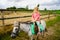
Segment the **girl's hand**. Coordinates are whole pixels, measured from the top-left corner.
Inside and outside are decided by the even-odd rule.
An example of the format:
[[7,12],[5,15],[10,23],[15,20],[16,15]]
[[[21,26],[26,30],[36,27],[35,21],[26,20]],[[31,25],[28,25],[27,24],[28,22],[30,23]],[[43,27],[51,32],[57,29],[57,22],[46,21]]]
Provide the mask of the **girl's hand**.
[[38,32],[38,36],[40,33],[41,32]]
[[34,22],[36,21],[35,19]]

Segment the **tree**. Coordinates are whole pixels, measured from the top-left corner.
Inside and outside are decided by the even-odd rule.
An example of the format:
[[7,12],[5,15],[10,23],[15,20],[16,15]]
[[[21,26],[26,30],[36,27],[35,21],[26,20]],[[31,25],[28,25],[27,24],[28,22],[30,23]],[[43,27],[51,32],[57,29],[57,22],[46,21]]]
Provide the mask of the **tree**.
[[48,9],[45,8],[44,10],[46,11]]
[[26,10],[28,10],[28,4],[26,7]]
[[13,7],[9,7],[6,9],[16,9],[16,7],[14,6]]

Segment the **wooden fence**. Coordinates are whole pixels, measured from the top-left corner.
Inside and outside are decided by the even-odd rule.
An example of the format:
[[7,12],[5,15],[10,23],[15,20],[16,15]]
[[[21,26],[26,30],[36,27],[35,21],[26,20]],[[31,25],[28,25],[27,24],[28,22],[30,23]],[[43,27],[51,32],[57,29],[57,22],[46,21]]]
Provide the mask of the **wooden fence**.
[[[0,20],[2,21],[2,25],[0,26],[5,26],[5,21],[4,20],[14,19],[21,18],[31,17],[31,14],[30,16],[26,16],[16,17],[4,18],[4,15],[2,10],[1,12],[1,16]],[[49,13],[45,15],[48,15],[48,16],[40,19],[44,19],[48,18],[49,19],[51,17],[56,16],[56,14],[51,14]],[[44,15],[40,15],[43,16],[44,16]],[[49,16],[52,15],[54,16]],[[28,19],[28,21],[29,21],[29,20]],[[6,23],[6,25],[7,25],[7,24]],[[10,24],[9,23],[9,25],[10,25]]]

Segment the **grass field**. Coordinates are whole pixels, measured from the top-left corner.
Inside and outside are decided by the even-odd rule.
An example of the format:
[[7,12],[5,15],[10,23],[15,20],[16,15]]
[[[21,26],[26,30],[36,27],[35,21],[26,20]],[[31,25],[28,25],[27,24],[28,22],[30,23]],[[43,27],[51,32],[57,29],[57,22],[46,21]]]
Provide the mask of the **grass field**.
[[[44,37],[45,38],[40,38],[40,40],[60,40],[60,35],[59,37],[60,33],[60,16],[56,17],[54,20],[50,20],[46,22],[47,24],[47,26],[48,32],[45,33],[49,34]],[[28,40],[29,38],[27,34],[28,33],[23,32],[23,30],[20,34],[19,32],[19,36],[18,36],[14,39],[10,38],[10,32],[12,28],[12,26],[7,26],[9,27],[4,27],[4,29],[1,34],[0,38],[2,39],[0,40]],[[3,36],[2,34],[5,32],[5,34]],[[8,31],[8,29],[9,29],[9,30]],[[7,31],[4,31],[5,30]]]
[[[60,40],[60,16],[59,17],[58,15],[55,19],[51,18],[50,19],[46,21],[47,25],[48,32],[45,32],[49,35],[47,35],[43,38],[39,38],[42,40]],[[23,30],[20,34],[19,32],[19,36],[18,36],[14,39],[10,38],[11,30],[12,32],[13,25],[9,25],[9,26],[0,27],[0,40],[28,40],[29,38],[27,34],[28,33],[23,32]],[[13,13],[13,14],[6,15],[3,17],[11,17],[20,16],[24,16],[31,15],[32,14],[32,10],[31,12],[27,11],[29,12],[28,14],[25,10],[24,12],[20,11],[22,12],[17,12],[17,14]],[[22,19],[24,18],[20,19],[20,20],[24,20],[22,21],[26,20],[25,21],[31,19],[29,18]],[[12,23],[14,19],[13,19],[6,21],[8,20],[4,20],[8,23],[12,20]],[[41,11],[42,14],[47,13],[49,12],[45,12]],[[56,10],[57,13],[58,11],[59,16],[60,15],[58,10],[57,12]],[[19,19],[15,19],[15,20],[19,20]],[[54,12],[55,12],[56,11],[54,11]],[[22,13],[23,13],[23,14],[22,15]],[[53,20],[50,20],[51,19]],[[1,22],[0,21],[0,23],[1,23]]]

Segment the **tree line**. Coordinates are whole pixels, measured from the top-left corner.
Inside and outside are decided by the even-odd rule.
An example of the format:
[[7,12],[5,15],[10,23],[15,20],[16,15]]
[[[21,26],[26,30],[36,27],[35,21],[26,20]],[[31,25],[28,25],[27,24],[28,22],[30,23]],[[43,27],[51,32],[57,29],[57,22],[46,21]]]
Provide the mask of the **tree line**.
[[6,8],[8,10],[28,10],[28,6],[25,7],[27,8],[17,8],[15,6]]

